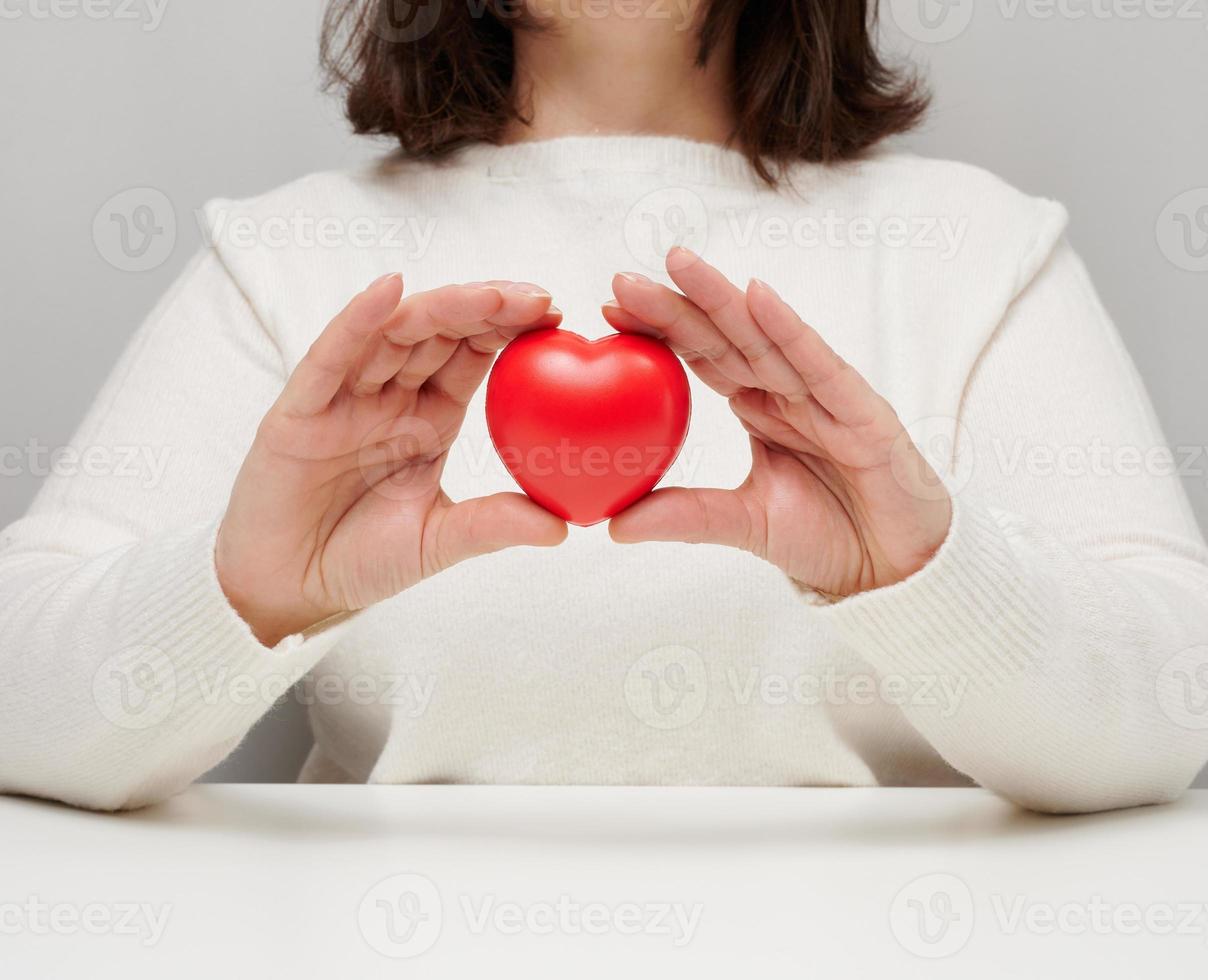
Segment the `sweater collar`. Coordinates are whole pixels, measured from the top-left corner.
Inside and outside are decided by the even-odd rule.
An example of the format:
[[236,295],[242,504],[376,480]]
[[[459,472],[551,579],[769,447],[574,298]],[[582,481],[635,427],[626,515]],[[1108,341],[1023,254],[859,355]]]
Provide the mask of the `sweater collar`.
[[454,165],[484,172],[489,178],[501,180],[554,179],[591,173],[650,173],[703,183],[720,183],[747,186],[760,183],[743,153],[726,147],[674,137],[635,135],[607,136],[571,136],[499,146],[481,143],[464,148],[450,161]]

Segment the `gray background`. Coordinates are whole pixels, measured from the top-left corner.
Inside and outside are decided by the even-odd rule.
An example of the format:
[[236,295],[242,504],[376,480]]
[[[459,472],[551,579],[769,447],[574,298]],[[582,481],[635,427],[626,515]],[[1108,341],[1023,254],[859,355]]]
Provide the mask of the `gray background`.
[[[31,437],[52,448],[67,440],[133,330],[200,243],[193,211],[212,196],[246,196],[315,170],[347,166],[380,150],[380,145],[348,136],[337,104],[317,92],[316,45],[322,0],[135,0],[112,4],[108,16],[89,16],[72,0],[58,9],[77,16],[42,16],[50,0],[9,0],[0,11],[0,196],[0,281],[4,318],[0,387],[0,446],[25,446]],[[1208,388],[1201,373],[1208,353],[1208,259],[1199,253],[1208,241],[1208,0],[1066,0],[1061,4],[1006,0],[892,0],[883,6],[885,44],[926,66],[939,98],[927,126],[906,142],[920,152],[982,164],[1029,192],[1062,200],[1072,212],[1072,234],[1146,379],[1172,446],[1203,446],[1208,440]],[[170,197],[180,220],[175,247],[149,272],[119,271],[93,237],[93,218],[109,198],[131,187],[158,187]],[[275,711],[211,779],[268,781],[293,779],[310,740],[302,712],[291,700]],[[0,527],[21,515],[39,480],[27,473],[0,478]],[[1208,477],[1203,460],[1186,484],[1202,525],[1208,525]],[[1179,229],[1198,218],[1204,230],[1182,239]]]

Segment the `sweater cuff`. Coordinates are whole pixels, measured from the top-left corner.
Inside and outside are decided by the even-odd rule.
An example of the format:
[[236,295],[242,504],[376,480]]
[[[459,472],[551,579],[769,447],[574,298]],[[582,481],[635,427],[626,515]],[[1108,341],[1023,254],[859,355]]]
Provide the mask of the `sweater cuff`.
[[[216,739],[240,737],[334,647],[347,630],[348,617],[338,617],[286,638],[272,649],[265,647],[231,605],[218,580],[214,555],[218,521],[200,527],[138,543],[139,559],[125,564],[120,592],[129,645],[103,665],[116,685],[101,683],[93,689],[123,691],[133,679],[141,689],[153,689],[157,735],[187,730],[192,738],[211,736]],[[131,718],[131,727],[140,727],[140,718]]]
[[927,566],[903,582],[817,607],[815,615],[829,622],[843,640],[869,663],[885,674],[959,678],[984,691],[1028,670],[1055,643],[1064,623],[1062,590],[1041,565],[1037,566],[1014,548],[1008,530],[991,509],[978,506],[967,494],[953,500],[953,521],[946,540]]

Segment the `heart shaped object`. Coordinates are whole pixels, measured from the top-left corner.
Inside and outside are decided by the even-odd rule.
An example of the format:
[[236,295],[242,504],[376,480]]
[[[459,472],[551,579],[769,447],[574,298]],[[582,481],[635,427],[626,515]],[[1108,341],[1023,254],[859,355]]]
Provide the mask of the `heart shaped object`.
[[590,342],[572,331],[544,329],[522,335],[506,347],[495,364],[488,383],[486,401],[487,425],[496,451],[520,487],[538,504],[570,523],[586,527],[611,518],[653,490],[681,451],[692,410],[688,380],[679,359],[660,341],[625,333]]

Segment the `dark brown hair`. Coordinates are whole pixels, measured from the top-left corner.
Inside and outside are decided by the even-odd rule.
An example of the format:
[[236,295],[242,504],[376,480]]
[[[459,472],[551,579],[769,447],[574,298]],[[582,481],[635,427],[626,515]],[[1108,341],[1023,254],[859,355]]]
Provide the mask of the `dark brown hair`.
[[[886,137],[911,129],[923,114],[929,101],[916,76],[887,66],[872,43],[876,17],[867,0],[707,0],[699,32],[698,64],[703,66],[721,45],[732,45],[735,67],[732,96],[736,125],[731,138],[763,179],[774,184],[776,172],[796,161],[831,163],[852,159]],[[329,85],[344,90],[348,117],[357,133],[388,135],[397,139],[405,157],[438,158],[469,142],[499,142],[509,122],[526,120],[515,93],[514,29],[541,29],[516,0],[332,0],[325,15],[321,56]]]

